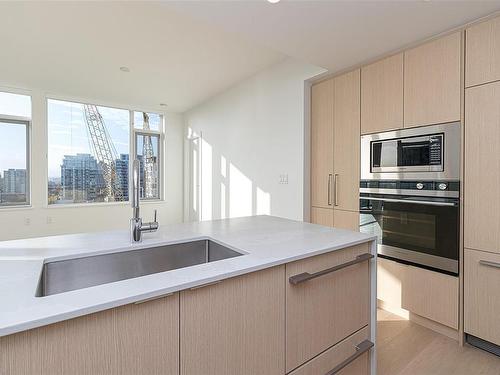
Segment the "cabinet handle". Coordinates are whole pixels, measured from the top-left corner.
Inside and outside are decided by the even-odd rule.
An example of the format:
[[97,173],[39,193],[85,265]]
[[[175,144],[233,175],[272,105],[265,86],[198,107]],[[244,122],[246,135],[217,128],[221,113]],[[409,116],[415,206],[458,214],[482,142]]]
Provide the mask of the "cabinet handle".
[[151,301],[159,299],[168,297],[174,295],[173,291],[172,293],[170,293],[158,296],[153,297],[138,301],[134,302],[135,305],[137,305]]
[[374,255],[368,253],[364,253],[356,257],[356,259],[327,269],[311,274],[307,272],[295,275],[290,277],[289,280],[290,284],[296,285],[310,280],[342,269],[368,260],[374,258]]
[[366,352],[369,351],[373,346],[374,348],[374,343],[368,340],[365,340],[356,346],[356,352],[324,375],[332,375],[336,374]]
[[334,174],[334,206],[338,206],[338,180],[339,176],[338,174]]
[[205,287],[214,285],[218,284],[222,282],[222,280],[217,281],[213,282],[212,282],[197,286],[189,288],[189,290],[195,290],[200,289]]
[[481,260],[480,259],[479,264],[486,266],[497,268],[500,268],[500,263],[493,262],[491,261]]
[[330,174],[328,176],[327,193],[328,199],[327,197],[328,202],[326,203],[330,206],[332,205],[331,200],[331,189],[332,185],[331,183],[332,177],[334,175]]

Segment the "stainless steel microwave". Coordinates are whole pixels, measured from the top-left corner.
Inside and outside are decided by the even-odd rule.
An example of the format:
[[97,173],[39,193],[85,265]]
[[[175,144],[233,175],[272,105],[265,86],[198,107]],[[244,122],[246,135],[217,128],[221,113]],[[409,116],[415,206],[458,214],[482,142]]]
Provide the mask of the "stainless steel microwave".
[[361,136],[361,180],[459,180],[460,150],[460,122],[450,123],[412,128]]

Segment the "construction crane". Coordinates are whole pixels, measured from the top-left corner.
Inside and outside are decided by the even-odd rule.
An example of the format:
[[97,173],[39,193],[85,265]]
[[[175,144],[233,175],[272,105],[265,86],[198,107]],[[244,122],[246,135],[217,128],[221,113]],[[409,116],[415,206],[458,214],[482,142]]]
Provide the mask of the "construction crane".
[[[157,198],[156,189],[157,185],[156,183],[155,162],[155,158],[151,138],[152,137],[144,134],[143,143],[143,154],[144,182],[144,198]],[[149,115],[145,112],[143,112],[143,129],[147,131],[150,130],[149,119]]]
[[87,125],[87,129],[89,137],[89,142],[94,156],[97,160],[102,170],[105,184],[105,201],[124,201],[124,195],[117,176],[116,167],[117,153],[112,142],[102,117],[98,110],[97,106],[85,104],[83,105],[85,120]]

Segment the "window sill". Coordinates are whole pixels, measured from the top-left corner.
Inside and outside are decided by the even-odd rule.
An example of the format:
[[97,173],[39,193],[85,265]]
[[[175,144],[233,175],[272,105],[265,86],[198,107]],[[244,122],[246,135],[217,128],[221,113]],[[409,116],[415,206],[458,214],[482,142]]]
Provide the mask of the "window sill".
[[[124,202],[109,202],[87,203],[78,203],[56,204],[52,204],[50,205],[46,204],[45,208],[52,209],[76,208],[88,208],[97,207],[130,206],[130,201],[126,201]],[[141,200],[140,203],[141,205],[160,204],[164,204],[167,202],[164,200]]]

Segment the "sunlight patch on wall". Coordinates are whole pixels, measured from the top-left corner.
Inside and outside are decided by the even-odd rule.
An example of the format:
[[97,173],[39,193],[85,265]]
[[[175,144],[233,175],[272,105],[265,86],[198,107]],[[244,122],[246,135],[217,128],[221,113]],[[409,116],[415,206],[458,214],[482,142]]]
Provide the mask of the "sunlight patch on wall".
[[271,206],[270,194],[266,192],[259,188],[257,188],[256,195],[257,203],[256,210],[256,214],[259,215],[269,215],[270,213],[270,204]]
[[248,216],[252,215],[252,206],[253,202],[252,197],[252,181],[247,177],[237,168],[230,162],[229,173],[229,200],[230,208],[229,206],[230,217],[235,217]]

